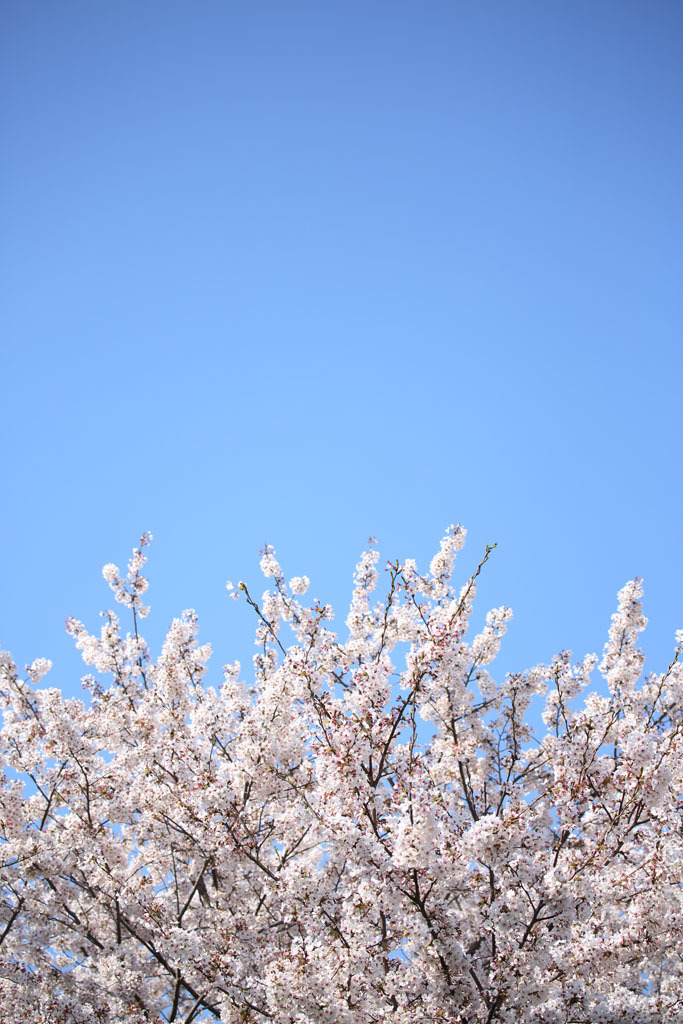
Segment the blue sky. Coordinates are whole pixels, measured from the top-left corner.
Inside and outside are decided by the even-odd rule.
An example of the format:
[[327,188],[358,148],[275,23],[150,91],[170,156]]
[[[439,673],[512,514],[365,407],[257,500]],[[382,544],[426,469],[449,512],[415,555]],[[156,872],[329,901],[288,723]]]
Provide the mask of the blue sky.
[[333,603],[344,620],[355,560],[372,533],[385,557],[430,559],[447,524],[460,521],[470,530],[460,572],[469,575],[488,542],[499,542],[480,588],[480,610],[506,602],[516,611],[500,665],[519,670],[569,647],[579,655],[602,647],[619,586],[638,573],[645,578],[649,668],[664,668],[683,619],[680,454],[683,209],[683,10],[678,2],[355,2],[46,2],[26,1],[0,11],[0,74],[3,157],[0,167],[3,499],[1,517],[0,641],[22,664],[43,655],[56,663],[48,682],[76,694],[84,670],[62,625],[69,613],[98,629],[97,611],[111,603],[100,565],[124,561],[142,530],[152,530],[149,634],[156,645],[173,615],[193,606],[216,651],[212,679],[226,660],[251,656],[249,611],[226,599],[225,579],[244,579],[260,594],[258,550],[269,541],[289,574],[309,574],[315,596]]

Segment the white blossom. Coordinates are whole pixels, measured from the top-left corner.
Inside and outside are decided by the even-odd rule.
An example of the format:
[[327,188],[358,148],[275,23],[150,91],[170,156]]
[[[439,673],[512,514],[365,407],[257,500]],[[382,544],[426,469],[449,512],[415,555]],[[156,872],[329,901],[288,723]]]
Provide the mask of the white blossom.
[[292,593],[296,595],[304,595],[310,586],[310,580],[305,576],[300,577],[296,576],[291,578],[289,585]]

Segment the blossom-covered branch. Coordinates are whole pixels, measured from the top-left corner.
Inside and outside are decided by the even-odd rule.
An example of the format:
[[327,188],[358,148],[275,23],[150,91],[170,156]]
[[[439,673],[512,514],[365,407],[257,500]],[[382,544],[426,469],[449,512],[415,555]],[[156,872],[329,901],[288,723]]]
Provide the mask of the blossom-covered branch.
[[[454,562],[466,536],[462,527],[450,527],[426,574],[412,561],[387,563],[385,597],[377,596],[379,555],[373,548],[360,557],[344,634],[333,633],[331,607],[306,600],[307,577],[286,578],[269,546],[260,563],[269,587],[257,601],[245,584],[227,588],[256,611],[254,679],[242,682],[239,663],[226,666],[220,686],[204,682],[212,648],[198,643],[198,618],[189,610],[173,622],[156,661],[140,633],[147,534],[134,551],[125,576],[111,563],[103,575],[131,621],[126,633],[112,610],[97,635],[73,618],[67,625],[93,674],[84,677],[90,700],[73,700],[42,684],[51,663],[38,658],[22,678],[8,654],[0,655],[3,777],[0,814],[0,1020],[58,1024],[212,1020],[285,1024],[598,1024],[683,1022],[683,838],[682,819],[683,633],[667,670],[643,678],[641,582],[622,588],[599,670],[605,681],[602,696],[592,682],[598,659],[559,654],[552,663],[496,679],[492,667],[511,616],[509,608],[491,610],[480,633],[470,638],[468,628],[481,567],[459,588],[453,584]],[[528,713],[534,696],[545,700],[542,736],[533,730]]]

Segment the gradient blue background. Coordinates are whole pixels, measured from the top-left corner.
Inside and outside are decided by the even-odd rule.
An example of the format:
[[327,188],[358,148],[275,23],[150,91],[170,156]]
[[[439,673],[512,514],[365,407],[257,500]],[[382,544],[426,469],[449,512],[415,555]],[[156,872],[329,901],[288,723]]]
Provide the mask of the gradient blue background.
[[385,557],[415,556],[427,564],[447,523],[460,520],[470,531],[459,573],[470,574],[488,541],[499,544],[481,584],[479,611],[506,602],[516,611],[500,667],[520,670],[562,649],[601,650],[619,586],[636,574],[645,576],[648,666],[663,669],[683,621],[680,454],[683,209],[683,8],[679,2],[404,2],[372,0],[34,2],[13,0],[0,9],[2,296],[1,420],[3,460],[0,641],[22,664],[42,655],[56,662],[48,682],[76,694],[84,667],[62,625],[70,613],[99,629],[98,610],[112,603],[99,569],[108,560],[123,564],[142,529],[152,530],[149,634],[156,648],[173,615],[194,606],[216,651],[211,678],[217,681],[223,661],[251,657],[251,614],[224,594],[225,578],[244,579],[260,595],[259,547],[272,542],[288,574],[310,575],[313,595],[333,602],[344,620],[355,559],[372,533]]

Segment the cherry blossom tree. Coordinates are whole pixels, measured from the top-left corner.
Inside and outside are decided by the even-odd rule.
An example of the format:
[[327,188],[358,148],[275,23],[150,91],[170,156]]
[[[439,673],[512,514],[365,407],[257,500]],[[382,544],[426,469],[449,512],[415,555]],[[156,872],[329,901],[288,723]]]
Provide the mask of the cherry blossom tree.
[[[332,608],[306,599],[306,577],[285,578],[270,546],[260,562],[269,586],[258,602],[242,582],[233,594],[253,607],[257,624],[253,679],[242,683],[239,663],[226,666],[220,687],[203,682],[211,647],[197,643],[197,618],[190,610],[174,621],[155,661],[138,629],[144,616],[146,534],[123,575],[112,563],[103,572],[128,620],[125,632],[113,610],[106,613],[98,636],[72,618],[67,626],[92,673],[84,678],[89,700],[68,699],[40,683],[51,664],[39,658],[21,678],[8,654],[1,655],[3,785],[0,794],[0,1020],[36,1024],[174,1021],[273,1022],[277,1024],[580,1024],[654,1024],[683,1021],[683,843],[682,818],[683,632],[667,670],[643,677],[641,587],[637,579],[622,588],[601,662],[559,654],[551,663],[495,680],[490,669],[512,613],[505,607],[489,612],[482,632],[467,639],[476,583],[490,548],[471,579],[455,589],[451,574],[466,531],[451,526],[424,575],[411,559],[386,565],[384,596],[377,600],[379,554],[372,548],[359,561],[344,637],[331,631]],[[543,704],[544,735],[538,736],[527,720],[534,696]],[[594,669],[604,677],[603,697],[595,693]]]

